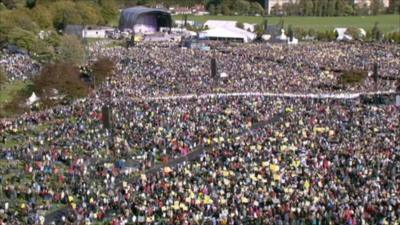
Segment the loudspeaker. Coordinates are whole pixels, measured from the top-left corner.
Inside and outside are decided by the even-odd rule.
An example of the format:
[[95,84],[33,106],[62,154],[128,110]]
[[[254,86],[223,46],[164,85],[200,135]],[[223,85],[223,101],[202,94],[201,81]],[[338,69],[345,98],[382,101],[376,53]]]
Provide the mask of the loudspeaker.
[[375,83],[379,82],[378,81],[379,76],[378,69],[378,64],[376,63],[374,63],[373,74],[373,78]]
[[105,105],[105,106],[102,107],[102,116],[103,124],[104,128],[110,129],[111,127],[111,111],[110,107]]
[[217,78],[217,65],[216,60],[217,59],[213,58],[211,60],[211,74],[213,78]]

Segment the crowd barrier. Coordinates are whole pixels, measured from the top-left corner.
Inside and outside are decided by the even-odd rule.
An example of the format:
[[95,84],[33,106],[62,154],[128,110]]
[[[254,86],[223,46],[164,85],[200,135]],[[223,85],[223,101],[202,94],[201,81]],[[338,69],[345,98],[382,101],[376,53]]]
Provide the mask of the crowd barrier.
[[253,96],[273,97],[294,98],[302,98],[325,99],[356,99],[364,95],[374,95],[391,94],[395,93],[394,89],[389,91],[364,92],[352,93],[310,93],[306,94],[290,93],[282,93],[260,92],[248,92],[226,93],[211,93],[196,95],[198,94],[181,95],[167,96],[145,97],[144,100],[169,100],[190,99],[213,98],[230,97]]

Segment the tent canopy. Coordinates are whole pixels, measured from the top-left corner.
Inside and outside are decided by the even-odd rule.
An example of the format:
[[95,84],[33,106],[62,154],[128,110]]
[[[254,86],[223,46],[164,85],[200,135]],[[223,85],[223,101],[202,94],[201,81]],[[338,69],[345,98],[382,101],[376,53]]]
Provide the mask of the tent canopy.
[[219,27],[216,28],[207,30],[203,32],[202,31],[202,36],[207,38],[216,39],[233,39],[242,40],[243,42],[247,42],[255,39],[256,35],[250,32],[234,27],[227,27],[225,28]]

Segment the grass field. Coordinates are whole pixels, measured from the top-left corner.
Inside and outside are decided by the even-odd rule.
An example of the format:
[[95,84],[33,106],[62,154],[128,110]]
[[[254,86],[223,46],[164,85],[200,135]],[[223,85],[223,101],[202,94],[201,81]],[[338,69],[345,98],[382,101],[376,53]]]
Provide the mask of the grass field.
[[[366,16],[332,17],[301,17],[297,16],[283,17],[285,26],[291,25],[294,27],[301,27],[305,29],[309,29],[312,28],[316,30],[330,30],[336,27],[358,27],[363,28],[367,30],[372,28],[377,21],[380,28],[383,32],[387,32],[400,31],[400,15],[380,15],[378,16]],[[248,16],[188,16],[188,20],[192,20],[203,23],[208,20],[233,20],[241,22],[252,23],[262,23],[264,17]],[[269,24],[277,24],[281,17],[267,17]],[[176,20],[183,20],[183,15],[172,16]]]
[[26,82],[22,81],[17,81],[9,83],[1,87],[0,92],[0,109],[1,107],[1,106],[11,101],[14,96],[21,90],[25,88],[27,86]]

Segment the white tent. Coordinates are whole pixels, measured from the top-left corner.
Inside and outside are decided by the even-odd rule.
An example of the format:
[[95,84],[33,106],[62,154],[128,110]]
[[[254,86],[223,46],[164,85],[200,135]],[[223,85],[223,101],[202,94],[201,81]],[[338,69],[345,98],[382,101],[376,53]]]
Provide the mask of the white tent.
[[333,31],[337,32],[338,35],[337,40],[352,40],[353,38],[349,35],[345,34],[347,30],[347,28],[335,28],[335,30]]
[[38,98],[37,95],[33,92],[32,94],[28,99],[26,103],[27,105],[31,105],[37,101],[39,100],[39,96]]
[[[237,21],[225,20],[209,20],[204,23],[205,24],[203,25],[208,27],[208,29],[219,28],[237,28]],[[254,32],[256,24],[244,23],[243,24],[243,29],[247,31],[250,30],[250,32]]]
[[288,39],[286,35],[285,36],[285,32],[284,29],[281,29],[281,35],[277,36],[276,38],[281,41],[286,41]]
[[227,27],[221,28],[223,27],[217,27],[219,28],[215,28],[204,31],[201,35],[203,37],[211,39],[234,39],[241,40],[244,42],[248,42],[253,40],[256,38],[256,34],[249,32],[239,28],[233,27]]
[[288,44],[290,45],[294,45],[298,44],[298,39],[294,37],[293,37],[291,41],[289,37],[288,40]]
[[[338,33],[337,41],[338,39],[338,41],[345,40],[351,40],[354,38],[350,35],[346,34],[346,32],[348,28],[335,28],[334,31]],[[358,28],[360,32],[361,36],[366,36],[366,31],[364,29],[360,28]]]

